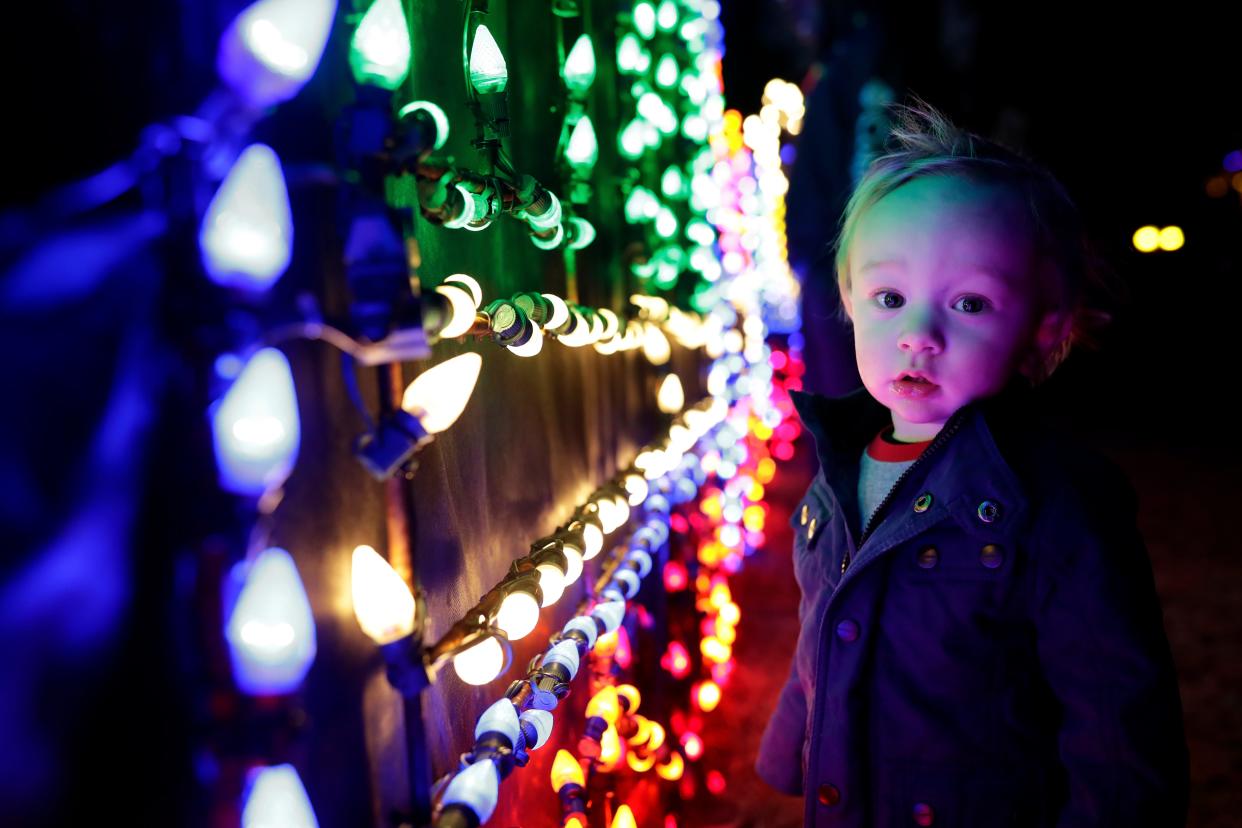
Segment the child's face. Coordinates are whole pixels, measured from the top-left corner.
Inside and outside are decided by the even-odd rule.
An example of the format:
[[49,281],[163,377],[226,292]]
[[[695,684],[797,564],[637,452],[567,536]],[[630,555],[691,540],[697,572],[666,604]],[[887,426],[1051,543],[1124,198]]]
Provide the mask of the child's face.
[[[917,178],[883,197],[860,217],[849,251],[850,288],[842,300],[853,322],[858,366],[865,388],[892,412],[895,438],[907,441],[931,440],[958,407],[1001,390],[1040,341],[1051,333],[1054,318],[1038,319],[1034,276],[1036,255],[1030,221],[1016,195],[959,177]],[[906,371],[922,372],[931,384],[917,385],[897,380]]]

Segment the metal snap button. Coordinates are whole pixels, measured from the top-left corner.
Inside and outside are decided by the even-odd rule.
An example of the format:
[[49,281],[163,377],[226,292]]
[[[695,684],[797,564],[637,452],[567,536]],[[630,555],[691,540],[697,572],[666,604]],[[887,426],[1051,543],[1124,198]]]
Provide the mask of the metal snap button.
[[840,790],[834,785],[825,783],[818,786],[817,791],[817,799],[822,805],[829,806],[836,805],[840,800]]
[[992,569],[998,568],[1003,563],[1003,554],[1000,546],[993,544],[987,544],[981,549],[980,556],[980,561],[983,566]]
[[810,520],[807,530],[807,537],[808,541],[812,540],[817,528],[817,520],[813,516]]
[[806,525],[808,521],[809,511],[809,507],[807,504],[803,504],[802,507],[800,520],[802,525]]
[[916,500],[913,507],[914,512],[919,513],[927,511],[933,503],[933,496],[929,493],[922,493]]
[[929,546],[920,551],[917,558],[917,563],[919,567],[926,569],[934,568],[938,562],[938,552],[935,547]]
[[860,630],[858,623],[851,619],[845,619],[838,623],[836,627],[836,634],[839,639],[846,643],[850,643],[854,641],[858,638]]
[[929,804],[920,802],[915,804],[912,811],[912,815],[915,823],[925,828],[934,824],[934,810]]
[[1000,515],[1000,505],[993,501],[989,500],[985,500],[979,504],[977,512],[979,519],[986,523],[992,523],[998,519]]

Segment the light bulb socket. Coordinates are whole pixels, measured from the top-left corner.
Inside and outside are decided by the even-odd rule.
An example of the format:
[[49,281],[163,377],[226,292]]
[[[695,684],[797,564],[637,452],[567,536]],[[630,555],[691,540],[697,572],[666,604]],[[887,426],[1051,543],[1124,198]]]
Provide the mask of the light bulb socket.
[[417,697],[431,682],[422,655],[421,643],[413,634],[380,646],[380,650],[386,666],[386,673],[389,683],[407,699]]
[[543,592],[541,586],[541,576],[536,568],[536,564],[531,559],[520,559],[511,566],[510,573],[501,584],[499,589],[501,597],[494,605],[497,612],[502,603],[503,599],[514,592],[525,592],[531,595],[539,606],[543,605]]
[[558,793],[562,806],[562,825],[566,824],[570,818],[577,817],[582,825],[587,825],[587,819],[585,815],[586,805],[586,793],[584,787],[574,782],[568,782],[559,789]]
[[595,526],[602,534],[604,530],[603,524],[598,514],[598,508],[592,501],[579,509],[575,516],[575,520],[585,524],[589,524]]
[[562,544],[570,546],[577,550],[580,556],[585,557],[586,549],[586,544],[583,530],[584,526],[580,523],[572,522],[566,526],[560,529],[555,536]]
[[534,333],[534,325],[524,312],[515,304],[507,300],[496,300],[486,306],[484,310],[490,320],[490,327],[493,338],[498,344],[506,346],[518,346],[526,344]]
[[479,828],[480,822],[478,815],[470,808],[462,804],[454,803],[441,810],[434,823],[435,828]]
[[567,574],[569,567],[567,556],[563,549],[563,544],[561,540],[553,538],[550,543],[545,544],[538,548],[532,544],[530,558],[536,567],[541,564],[551,564],[561,571],[563,575]]
[[496,137],[508,137],[510,133],[510,125],[507,104],[507,91],[483,92],[477,94],[480,113],[485,120],[488,128]]
[[515,295],[512,299],[513,304],[517,307],[534,323],[544,327],[551,318],[554,311],[552,304],[543,294],[536,292],[523,292]]
[[411,471],[415,468],[413,456],[433,438],[415,417],[402,409],[397,409],[382,418],[373,431],[363,434],[355,441],[354,450],[355,455],[372,476],[381,481],[389,479],[402,470]]
[[592,759],[598,759],[602,752],[601,737],[608,727],[608,722],[604,718],[596,716],[587,717],[583,730],[583,734],[578,744],[578,755]]

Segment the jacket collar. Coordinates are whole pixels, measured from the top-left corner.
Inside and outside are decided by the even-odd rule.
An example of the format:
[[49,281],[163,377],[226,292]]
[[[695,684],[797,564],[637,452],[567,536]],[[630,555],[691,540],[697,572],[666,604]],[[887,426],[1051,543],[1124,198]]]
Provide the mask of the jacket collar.
[[[952,433],[936,451],[952,455],[946,463],[934,463],[935,472],[918,476],[940,496],[940,505],[964,499],[998,498],[1007,514],[1003,524],[1010,527],[1025,510],[1026,498],[1010,460],[1022,443],[1023,426],[1029,424],[1037,403],[1030,381],[1017,375],[1001,391],[992,396],[975,400],[955,412],[942,431]],[[859,458],[867,443],[892,420],[890,411],[861,388],[836,398],[797,391],[789,392],[801,419],[814,438],[820,466],[829,485],[835,493],[857,541],[862,531],[857,494]]]

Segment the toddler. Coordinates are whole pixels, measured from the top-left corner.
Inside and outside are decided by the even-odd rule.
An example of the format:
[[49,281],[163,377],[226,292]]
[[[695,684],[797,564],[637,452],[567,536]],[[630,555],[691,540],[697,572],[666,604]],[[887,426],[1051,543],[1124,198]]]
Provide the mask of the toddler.
[[805,797],[807,826],[1095,827],[1183,826],[1187,806],[1188,766],[1177,682],[1145,546],[1136,524],[1137,496],[1122,472],[1105,457],[1038,423],[1032,393],[1102,317],[1086,300],[1099,277],[1089,265],[1080,218],[1054,177],[1015,153],[959,129],[920,100],[898,110],[893,151],[873,161],[848,201],[837,243],[837,278],[844,312],[853,329],[862,389],[835,399],[794,392],[798,412],[814,437],[821,468],[792,518],[801,628],[790,673],[762,739],[756,770],[772,787]]

